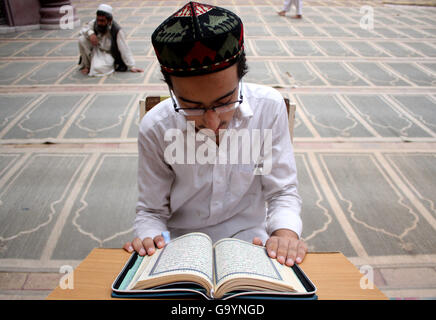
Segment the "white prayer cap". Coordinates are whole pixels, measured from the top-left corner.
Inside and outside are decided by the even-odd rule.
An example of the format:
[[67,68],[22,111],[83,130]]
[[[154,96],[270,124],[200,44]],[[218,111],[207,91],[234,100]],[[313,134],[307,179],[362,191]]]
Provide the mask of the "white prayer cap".
[[100,4],[97,10],[98,11],[102,11],[108,13],[112,15],[112,12],[113,10],[111,6],[106,4]]

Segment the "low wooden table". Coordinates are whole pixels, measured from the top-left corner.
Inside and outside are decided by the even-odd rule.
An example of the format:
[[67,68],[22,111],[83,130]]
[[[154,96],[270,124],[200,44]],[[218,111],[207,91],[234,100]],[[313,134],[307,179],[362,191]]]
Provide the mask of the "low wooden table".
[[[330,253],[308,253],[300,266],[318,289],[317,291],[318,299],[323,300],[341,300],[356,299],[361,300],[388,299],[379,289],[374,286],[373,289],[361,289],[361,280],[363,275],[359,271],[343,254],[338,252]],[[111,297],[111,286],[113,282],[130,256],[130,254],[121,249],[105,249],[97,248],[92,251],[77,267],[74,271],[74,289],[63,289],[59,286],[48,295],[47,299],[51,300],[66,299],[64,300],[75,299],[86,300],[119,299]]]

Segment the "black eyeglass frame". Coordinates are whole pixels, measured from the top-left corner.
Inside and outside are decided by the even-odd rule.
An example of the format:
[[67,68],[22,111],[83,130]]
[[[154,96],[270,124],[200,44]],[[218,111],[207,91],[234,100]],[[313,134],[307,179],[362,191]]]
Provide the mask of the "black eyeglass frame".
[[[220,113],[224,113],[229,112],[238,108],[240,104],[242,104],[243,100],[242,85],[242,80],[240,80],[239,85],[239,99],[235,101],[230,102],[213,107],[205,108],[183,108],[179,107],[178,103],[173,93],[171,88],[169,88],[170,95],[173,103],[174,109],[178,114],[181,111],[187,113],[184,115],[193,116],[201,116],[205,114],[208,110],[212,110],[215,112]],[[220,108],[226,107],[233,104],[235,105],[235,107],[229,110],[224,111],[220,112],[219,109]],[[189,111],[193,111],[202,112],[201,114],[193,114],[189,115],[188,113]]]

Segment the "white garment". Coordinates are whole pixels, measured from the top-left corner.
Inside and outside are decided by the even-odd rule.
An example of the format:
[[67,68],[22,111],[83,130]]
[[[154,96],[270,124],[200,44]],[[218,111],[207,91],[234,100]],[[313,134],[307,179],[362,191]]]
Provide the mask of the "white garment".
[[100,43],[101,42],[99,39],[99,46],[92,51],[91,60],[90,70],[89,71],[88,76],[101,76],[108,75],[114,72],[114,59],[110,52],[102,50]]
[[[82,28],[79,39],[79,49],[82,59],[81,68],[86,67],[90,69],[88,76],[101,76],[108,75],[114,72],[114,59],[110,53],[112,40],[110,32],[110,25],[106,34],[97,34],[98,42],[98,47],[93,47],[88,37],[95,33],[93,29],[95,20],[95,18]],[[130,69],[136,65],[131,51],[127,44],[125,35],[122,29],[118,32],[117,39],[117,44],[123,61],[127,66]]]
[[302,11],[303,5],[302,0],[285,0],[283,6],[283,11],[287,11],[286,12],[290,11],[291,6],[294,5],[296,8],[296,14],[298,15],[302,15]]
[[[153,238],[167,230],[171,232],[171,237],[176,237],[186,233],[196,231],[206,233],[215,241],[225,237],[234,237],[251,242],[256,236],[266,241],[274,230],[284,228],[292,230],[301,236],[302,222],[300,217],[301,199],[297,191],[297,176],[295,160],[289,132],[287,112],[282,95],[276,89],[252,84],[243,84],[243,102],[235,112],[233,118],[229,123],[228,129],[248,129],[249,133],[254,129],[272,129],[272,163],[270,175],[254,175],[255,164],[252,160],[249,164],[200,164],[168,164],[164,159],[165,150],[175,139],[165,141],[164,136],[168,129],[177,129],[183,133],[185,157],[187,153],[189,132],[195,132],[194,126],[174,110],[171,99],[167,99],[157,105],[146,114],[140,123],[138,141],[138,184],[139,196],[136,210],[135,229],[136,236],[142,239],[149,237]],[[205,140],[201,140],[193,143],[197,152]],[[220,140],[219,149],[223,148],[223,140]],[[239,155],[243,144],[239,144]],[[206,140],[216,146],[215,142]],[[203,139],[207,136],[199,134]],[[267,210],[264,202],[268,204]]]

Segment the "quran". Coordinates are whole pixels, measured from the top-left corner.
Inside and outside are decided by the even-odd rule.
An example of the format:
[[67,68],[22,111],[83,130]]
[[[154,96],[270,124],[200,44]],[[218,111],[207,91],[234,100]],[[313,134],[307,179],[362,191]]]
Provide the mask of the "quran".
[[227,299],[236,297],[261,296],[272,298],[285,298],[307,297],[316,298],[316,288],[300,268],[296,264],[291,267],[279,263],[268,256],[265,247],[255,245],[238,239],[229,238],[221,239],[214,244],[208,235],[201,233],[190,233],[172,240],[163,247],[150,256],[140,256],[134,252],[112,285],[112,297],[179,297],[185,295],[200,295],[208,299]]

